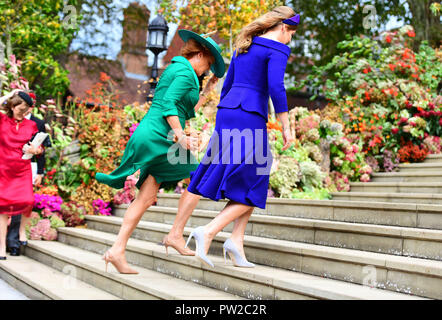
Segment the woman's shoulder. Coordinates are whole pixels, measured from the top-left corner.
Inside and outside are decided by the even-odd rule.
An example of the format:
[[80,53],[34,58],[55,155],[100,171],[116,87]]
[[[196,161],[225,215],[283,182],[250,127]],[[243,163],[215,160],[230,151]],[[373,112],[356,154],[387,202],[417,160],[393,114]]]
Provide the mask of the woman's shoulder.
[[273,51],[275,50],[284,54],[288,57],[290,56],[290,51],[291,53],[290,47],[289,47],[283,43],[272,39],[259,36],[255,36],[252,40],[252,43],[261,46],[265,47]]
[[[194,76],[194,72],[190,64],[187,59],[183,57],[177,56],[172,59],[171,62],[166,68],[163,73],[164,74],[169,77],[170,77],[170,81],[179,76],[191,79],[193,80]],[[188,64],[187,66],[186,62],[183,60],[186,60]]]

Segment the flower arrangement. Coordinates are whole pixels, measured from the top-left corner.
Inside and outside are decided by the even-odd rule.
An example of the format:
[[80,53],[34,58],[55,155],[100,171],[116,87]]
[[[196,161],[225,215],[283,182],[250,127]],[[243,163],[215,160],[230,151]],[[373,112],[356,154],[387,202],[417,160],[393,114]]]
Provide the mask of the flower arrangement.
[[86,210],[84,206],[80,205],[74,201],[70,201],[62,204],[60,210],[61,208],[60,212],[65,223],[66,227],[75,227],[80,226],[85,224],[85,215],[87,214]]
[[[330,63],[322,67],[315,68],[313,72],[294,89],[299,90],[309,82],[321,84],[319,88],[330,102],[325,109],[317,112],[325,120],[342,122],[345,135],[357,137],[354,142],[372,165],[382,171],[392,171],[397,167],[397,161],[422,161],[426,152],[441,152],[433,138],[424,141],[428,136],[442,137],[442,97],[438,91],[438,87],[442,74],[442,59],[441,50],[431,48],[424,40],[418,51],[413,51],[410,40],[415,36],[412,26],[405,26],[394,32],[386,32],[376,39],[363,36],[351,37],[337,45],[341,52]],[[332,161],[337,171],[347,175],[348,171],[341,167],[345,160],[343,156]],[[352,155],[347,153],[347,160],[353,159]],[[367,180],[367,175],[361,180]]]
[[398,154],[399,158],[401,162],[422,162],[426,157],[428,153],[428,149],[426,145],[425,144],[419,145],[415,145],[410,141],[408,141],[403,143],[401,148],[399,149]]
[[427,149],[429,154],[437,154],[442,153],[442,141],[441,137],[437,136],[429,136],[429,135],[424,139],[424,143]]
[[114,204],[118,205],[123,204],[130,204],[135,198],[137,190],[136,189],[136,184],[139,178],[135,175],[130,175],[132,176],[127,177],[124,187],[122,191],[118,191],[114,196],[113,200]]
[[1,89],[2,90],[1,95],[5,95],[14,89],[18,89],[29,90],[29,82],[25,78],[21,76],[21,72],[22,62],[21,60],[16,59],[15,55],[11,55],[6,61],[0,61],[0,79],[2,84]]
[[38,193],[34,195],[34,208],[37,209],[42,209],[40,210],[47,209],[51,211],[51,212],[55,212],[55,211],[59,212],[61,208],[61,205],[63,202],[62,198],[58,196],[49,195],[45,194],[38,194]]
[[301,171],[298,162],[292,157],[283,155],[272,164],[271,172],[269,179],[269,186],[274,190],[282,197],[289,197],[294,189],[297,188],[298,183],[300,180],[300,173]]
[[129,136],[131,137],[135,131],[136,129],[139,125],[139,123],[134,123],[129,129],[129,134],[130,132]]
[[112,210],[110,206],[110,202],[106,202],[101,199],[97,199],[92,202],[92,206],[94,210],[94,214],[98,215],[102,215],[109,216],[111,215]]
[[30,234],[29,238],[32,240],[49,240],[49,241],[58,239],[57,238],[57,233],[56,229],[51,227],[51,221],[48,219],[42,219],[38,221],[36,225],[31,227],[30,230]]
[[398,155],[393,153],[391,150],[385,149],[382,156],[382,164],[385,171],[386,172],[392,172],[396,170],[398,168],[399,164],[399,157]]
[[333,171],[330,173],[330,177],[332,181],[332,183],[330,187],[330,191],[332,192],[336,191],[341,192],[346,192],[350,191],[350,183],[349,178],[345,175],[337,171]]
[[63,201],[61,197],[57,196],[36,193],[34,196],[34,206],[33,211],[31,214],[30,224],[25,227],[29,238],[32,240],[56,240],[57,236],[57,232],[56,229],[60,227],[65,227],[65,223],[60,212]]

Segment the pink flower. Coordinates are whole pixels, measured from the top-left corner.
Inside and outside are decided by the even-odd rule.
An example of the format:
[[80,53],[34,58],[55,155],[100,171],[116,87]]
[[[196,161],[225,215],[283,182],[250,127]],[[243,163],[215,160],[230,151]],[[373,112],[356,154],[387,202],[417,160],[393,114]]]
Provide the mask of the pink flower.
[[11,83],[10,86],[11,89],[19,89],[19,86],[15,81]]
[[45,240],[52,241],[57,239],[57,233],[56,229],[52,228],[51,228],[48,230],[42,235],[42,239]]
[[360,181],[363,182],[368,182],[370,181],[370,177],[369,174],[364,174],[360,177]]
[[208,122],[204,124],[202,128],[202,131],[204,131],[210,128],[210,123]]
[[347,160],[351,162],[355,161],[356,159],[354,154],[347,154],[345,158]]

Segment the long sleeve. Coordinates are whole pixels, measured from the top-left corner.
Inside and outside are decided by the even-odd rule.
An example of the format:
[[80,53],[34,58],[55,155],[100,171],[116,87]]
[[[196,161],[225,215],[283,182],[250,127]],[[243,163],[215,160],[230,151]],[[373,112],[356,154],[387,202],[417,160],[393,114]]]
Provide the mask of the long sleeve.
[[232,57],[223,85],[222,91],[221,92],[220,99],[221,101],[224,97],[230,90],[232,86],[234,77],[234,61],[236,53],[236,49]]
[[288,111],[287,98],[286,92],[284,84],[284,77],[285,71],[287,64],[288,56],[282,52],[278,50],[270,50],[270,54],[268,64],[268,83],[269,93],[273,103],[275,111],[275,113],[280,113]]
[[165,117],[174,115],[178,116],[177,104],[183,97],[187,93],[195,87],[195,80],[189,76],[184,74],[178,74],[173,80],[165,93],[161,103],[163,111],[163,116]]

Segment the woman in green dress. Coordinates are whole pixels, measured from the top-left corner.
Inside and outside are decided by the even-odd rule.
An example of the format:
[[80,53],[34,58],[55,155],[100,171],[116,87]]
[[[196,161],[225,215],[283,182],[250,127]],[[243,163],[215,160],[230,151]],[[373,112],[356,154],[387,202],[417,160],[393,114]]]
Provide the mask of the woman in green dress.
[[[171,64],[165,69],[158,82],[152,104],[148,112],[144,117],[128,142],[119,167],[109,174],[97,173],[96,180],[118,189],[123,188],[127,177],[140,169],[140,176],[136,187],[140,189],[136,198],[129,206],[124,216],[123,222],[116,240],[113,245],[103,256],[106,266],[110,261],[120,273],[136,274],[138,272],[129,266],[125,257],[125,251],[129,237],[136,227],[145,211],[156,202],[157,193],[161,185],[175,183],[190,176],[190,172],[196,170],[198,163],[190,151],[197,150],[197,142],[195,138],[188,137],[184,133],[185,121],[195,116],[195,111],[205,102],[205,97],[214,87],[219,78],[224,77],[225,67],[220,48],[213,39],[205,35],[200,35],[187,30],[179,30],[179,34],[185,43],[181,51],[181,56],[174,57]],[[214,74],[199,96],[199,77],[210,69]],[[173,243],[164,243],[173,247],[184,247],[184,238],[178,246]],[[189,255],[194,255],[193,251],[186,249],[180,254]],[[178,144],[173,142],[173,134],[178,138]]]

